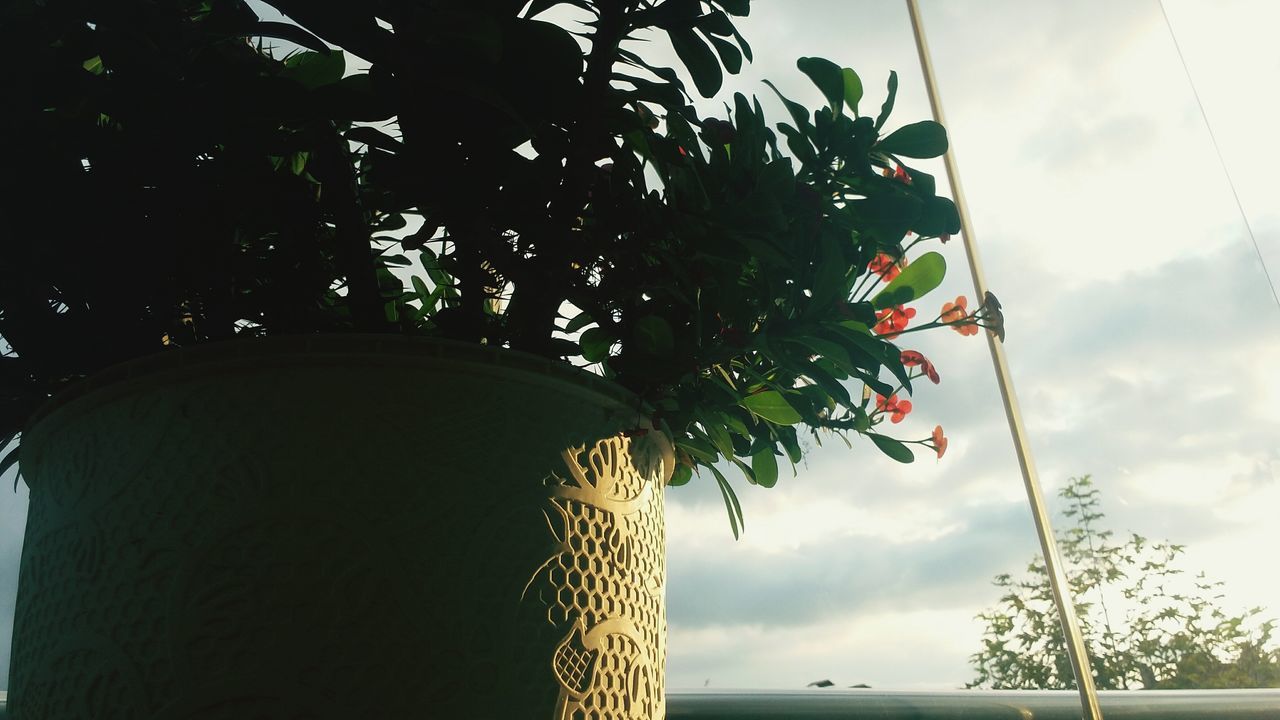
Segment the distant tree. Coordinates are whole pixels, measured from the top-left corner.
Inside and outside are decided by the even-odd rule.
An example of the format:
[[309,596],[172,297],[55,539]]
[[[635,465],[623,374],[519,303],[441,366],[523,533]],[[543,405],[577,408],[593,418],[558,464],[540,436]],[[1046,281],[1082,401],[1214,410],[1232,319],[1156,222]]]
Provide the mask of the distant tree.
[[[1097,490],[1088,476],[1073,479],[1058,493],[1066,506],[1062,513],[1068,523],[1056,535],[1098,689],[1280,687],[1280,650],[1271,643],[1275,620],[1260,621],[1261,607],[1230,615],[1220,605],[1222,583],[1206,580],[1204,573],[1190,575],[1176,565],[1185,546],[1151,541],[1135,533],[1118,542],[1111,531],[1099,527],[1104,517]],[[1005,689],[1066,689],[1076,687],[1043,560],[1035,559],[1021,578],[1001,573],[992,582],[1004,592],[998,604],[977,617],[986,623],[982,649],[970,657],[978,677],[967,687]]]

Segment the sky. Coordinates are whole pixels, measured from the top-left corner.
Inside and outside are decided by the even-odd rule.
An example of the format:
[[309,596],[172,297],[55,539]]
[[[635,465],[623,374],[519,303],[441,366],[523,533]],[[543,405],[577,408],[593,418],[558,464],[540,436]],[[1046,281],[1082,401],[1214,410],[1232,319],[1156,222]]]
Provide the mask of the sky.
[[[1271,132],[1280,102],[1269,92],[1280,65],[1269,31],[1280,25],[1280,7],[1266,0],[1165,0],[1168,16],[1245,211],[1242,218],[1157,1],[920,0],[947,117],[989,285],[1005,305],[1006,349],[1038,468],[1049,496],[1072,476],[1093,474],[1112,528],[1187,544],[1186,566],[1226,582],[1224,605],[1237,610],[1261,604],[1280,617],[1280,585],[1262,559],[1280,544],[1280,378],[1280,313],[1243,219],[1247,217],[1273,278],[1280,275],[1280,186],[1280,151]],[[991,576],[1020,570],[1039,551],[984,339],[943,331],[903,337],[938,366],[943,383],[919,388],[914,411],[896,430],[899,438],[920,439],[941,423],[951,441],[945,458],[898,466],[863,441],[850,450],[835,438],[812,450],[794,478],[786,472],[775,489],[740,488],[746,534],[734,541],[717,489],[706,477],[668,493],[668,687],[796,688],[818,679],[883,688],[940,689],[959,687],[974,676],[966,658],[978,649],[982,626],[973,617],[999,599]],[[930,117],[905,4],[888,0],[757,0],[739,27],[755,49],[756,61],[724,89],[758,95],[774,123],[786,115],[761,80],[769,77],[787,95],[816,107],[823,101],[793,63],[798,56],[822,56],[859,71],[867,90],[864,107],[879,108],[889,70],[897,70],[902,88],[890,128]],[[0,689],[4,688],[26,492],[0,477]],[[959,241],[940,247],[951,268],[947,283],[917,305],[928,316],[959,294],[973,295]],[[920,164],[942,179],[940,162]]]
[[[1112,528],[1187,544],[1184,566],[1225,582],[1224,606],[1235,611],[1261,604],[1280,616],[1280,584],[1259,557],[1279,546],[1280,382],[1270,370],[1280,362],[1280,314],[1157,2],[1029,2],[921,0],[923,20],[988,282],[1004,304],[1009,334],[1006,349],[1036,462],[1049,497],[1071,477],[1092,473]],[[991,576],[1021,570],[1039,550],[984,340],[944,332],[911,339],[940,369],[942,384],[921,388],[899,436],[920,439],[941,423],[952,441],[945,458],[900,467],[864,443],[849,450],[838,439],[814,450],[796,478],[783,478],[775,489],[741,491],[747,534],[735,543],[711,482],[669,492],[669,687],[800,687],[819,679],[884,688],[954,689],[975,677],[966,658],[979,649],[982,626],[973,617],[999,600]],[[1280,216],[1268,200],[1278,196],[1280,152],[1269,139],[1278,104],[1261,83],[1280,67],[1280,53],[1265,33],[1278,26],[1280,11],[1273,3],[1166,1],[1168,16],[1264,257],[1280,277]],[[871,108],[878,107],[889,70],[897,70],[902,86],[891,127],[930,117],[905,3],[798,0],[757,3],[740,28],[753,45],[757,61],[735,83],[780,115],[759,79],[769,77],[789,95],[817,106],[820,97],[793,65],[796,56],[819,55],[860,72]],[[924,316],[961,293],[974,297],[962,251],[955,241],[944,248],[951,270],[947,284],[919,304]],[[939,162],[922,168],[942,176]]]

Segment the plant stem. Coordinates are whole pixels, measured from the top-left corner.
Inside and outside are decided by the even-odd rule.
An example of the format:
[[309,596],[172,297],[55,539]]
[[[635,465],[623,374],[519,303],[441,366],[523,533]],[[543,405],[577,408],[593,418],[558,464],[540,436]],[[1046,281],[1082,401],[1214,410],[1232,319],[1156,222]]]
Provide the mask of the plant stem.
[[316,154],[317,168],[322,176],[324,198],[332,212],[337,234],[338,261],[347,280],[348,293],[347,298],[356,330],[364,332],[375,332],[385,329],[386,323],[373,254],[367,214],[362,207],[358,185],[346,141],[334,126],[323,129],[329,145],[328,152]]

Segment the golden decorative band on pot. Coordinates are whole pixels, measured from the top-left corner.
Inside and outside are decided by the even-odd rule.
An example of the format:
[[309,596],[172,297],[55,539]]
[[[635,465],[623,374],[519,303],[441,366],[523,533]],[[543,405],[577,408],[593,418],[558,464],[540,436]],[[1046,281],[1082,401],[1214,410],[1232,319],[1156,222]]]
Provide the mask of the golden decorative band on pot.
[[621,434],[562,452],[568,478],[553,473],[546,479],[550,496],[544,514],[557,551],[543,563],[530,582],[546,601],[548,622],[564,633],[548,664],[559,690],[553,720],[653,719],[662,717],[666,623],[664,603],[665,582],[664,527],[662,487],[671,465],[669,461],[645,463],[649,472],[641,474],[633,457],[633,438]]

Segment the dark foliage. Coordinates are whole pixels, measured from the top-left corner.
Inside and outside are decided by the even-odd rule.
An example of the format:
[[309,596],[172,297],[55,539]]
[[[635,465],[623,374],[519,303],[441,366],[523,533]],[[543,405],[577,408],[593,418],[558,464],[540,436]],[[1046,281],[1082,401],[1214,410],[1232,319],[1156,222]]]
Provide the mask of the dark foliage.
[[[34,408],[69,382],[116,362],[172,348],[248,335],[342,332],[423,334],[494,344],[600,368],[649,404],[679,447],[678,484],[697,466],[711,468],[733,509],[732,490],[711,463],[724,456],[760,485],[776,482],[778,454],[799,459],[796,425],[868,434],[891,456],[909,462],[911,450],[875,430],[879,417],[845,387],[851,380],[886,395],[911,385],[895,346],[873,332],[877,310],[913,300],[940,282],[942,268],[911,273],[874,297],[861,286],[877,253],[900,258],[907,231],[928,237],[959,231],[955,209],[925,173],[901,166],[898,157],[934,157],[946,149],[946,133],[934,123],[916,123],[882,137],[897,81],[877,118],[857,114],[862,82],[851,71],[812,57],[799,62],[831,104],[814,112],[786,100],[785,156],[755,101],[737,94],[726,118],[699,118],[687,92],[711,97],[752,52],[732,22],[749,11],[749,0],[514,1],[510,0],[269,0],[288,20],[264,22],[243,0],[7,0],[0,5],[0,40],[6,72],[0,130],[8,142],[0,184],[0,334],[13,348],[0,364],[0,441],[17,433]],[[639,39],[668,39],[685,68],[653,66]],[[586,23],[551,24],[538,18],[551,9],[579,11]]]

